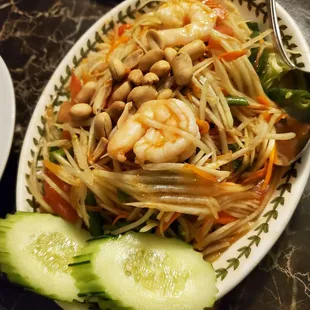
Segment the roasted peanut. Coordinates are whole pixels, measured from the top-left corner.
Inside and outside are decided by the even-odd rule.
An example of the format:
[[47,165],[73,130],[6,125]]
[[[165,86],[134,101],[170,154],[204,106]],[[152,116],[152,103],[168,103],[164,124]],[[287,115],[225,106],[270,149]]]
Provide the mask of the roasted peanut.
[[190,57],[187,53],[181,53],[179,52],[174,58],[172,61],[171,65],[174,77],[175,77],[176,84],[180,86],[183,86],[187,84],[191,81],[193,74],[193,66],[192,61]]
[[115,90],[112,96],[112,102],[117,101],[126,101],[126,99],[128,95],[131,91],[132,90],[132,86],[130,82],[128,80],[121,85],[120,86],[120,87]]
[[175,80],[174,76],[167,76],[167,77],[164,82],[163,86],[165,87],[163,88],[173,88],[171,87],[175,86],[176,82],[175,84]]
[[191,57],[192,61],[194,61],[201,57],[205,53],[206,49],[206,47],[203,41],[201,40],[196,40],[186,45],[179,50],[179,52],[186,53]]
[[114,80],[119,81],[123,80],[125,76],[125,67],[121,60],[120,60],[116,58],[112,58],[109,62],[109,69]]
[[168,99],[173,98],[173,93],[171,89],[167,88],[160,92],[159,96],[158,94],[158,99]]
[[157,49],[161,49],[162,51],[165,47],[165,39],[160,33],[153,29],[151,29],[146,33],[146,37],[148,44],[150,50]]
[[158,82],[159,81],[159,77],[154,73],[150,72],[146,74],[143,78],[143,83],[142,83],[143,85],[148,84],[152,85]]
[[100,113],[106,106],[107,104],[107,100],[112,90],[112,82],[111,80],[107,80],[99,89],[97,93],[95,96],[93,104],[93,113],[96,114]]
[[173,59],[177,54],[177,52],[174,48],[168,47],[166,48],[165,48],[164,52],[164,56],[167,61],[171,64],[171,63]]
[[164,53],[163,51],[159,49],[154,49],[156,50],[151,50],[146,53],[141,59],[139,65],[139,69],[143,71],[144,72],[148,72],[152,65],[158,61],[163,59],[164,55]]
[[72,119],[72,120],[76,120],[76,121],[88,119],[92,113],[92,108],[89,104],[83,103],[79,103],[74,105],[70,108],[69,112]]
[[77,95],[76,98],[76,102],[79,103],[89,103],[96,90],[97,83],[93,81],[90,81],[85,84]]
[[131,71],[128,76],[128,80],[134,84],[138,86],[142,85],[143,79],[143,74],[141,70],[139,69],[135,69]]
[[108,145],[108,139],[104,138],[106,137],[101,137],[98,144],[97,145],[91,157],[91,161],[94,162],[95,162],[105,153],[107,145]]
[[143,86],[139,86],[133,89],[128,96],[128,101],[133,101],[136,107],[138,108],[145,102],[156,99],[158,95],[158,93],[155,88],[155,87],[147,85]]
[[106,111],[110,116],[112,120],[116,123],[123,111],[125,107],[125,103],[122,101],[115,101],[110,105]]
[[171,70],[171,66],[170,66],[169,62],[168,62],[164,60],[161,60],[152,65],[151,69],[150,67],[150,72],[154,73],[160,78],[167,75],[170,71]]
[[123,63],[126,69],[127,68],[132,69],[136,68],[139,64],[140,61],[144,54],[143,50],[141,49],[139,49],[130,54],[124,59]]
[[74,128],[86,127],[90,127],[92,123],[93,119],[93,117],[90,117],[84,120],[71,120],[69,123],[70,126]]
[[103,137],[107,138],[109,135],[112,129],[112,122],[110,117],[108,113],[104,112],[101,113],[96,115],[94,119],[94,132],[97,140],[100,140],[102,136]]

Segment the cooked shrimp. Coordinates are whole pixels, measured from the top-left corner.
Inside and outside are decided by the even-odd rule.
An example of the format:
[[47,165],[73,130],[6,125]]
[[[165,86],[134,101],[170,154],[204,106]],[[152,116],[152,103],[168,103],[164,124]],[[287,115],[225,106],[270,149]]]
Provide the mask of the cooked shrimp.
[[198,4],[195,4],[187,2],[171,1],[161,6],[154,15],[161,20],[163,29],[158,32],[165,38],[166,46],[173,46],[187,44],[197,39],[205,41],[208,39],[210,29],[213,29],[217,17],[216,12],[212,10],[208,11],[203,7]]
[[155,163],[174,162],[181,162],[187,159],[195,152],[196,146],[189,140],[175,133],[154,128],[146,124],[142,119],[149,119],[168,126],[172,126],[190,134],[200,140],[200,133],[193,113],[183,101],[176,99],[170,99],[168,100],[157,100],[149,101],[141,105],[136,114],[126,121],[122,127],[118,129],[111,139],[108,145],[108,152],[109,156],[122,162],[126,161],[126,153],[132,150],[135,153],[137,162],[142,164],[147,161]]

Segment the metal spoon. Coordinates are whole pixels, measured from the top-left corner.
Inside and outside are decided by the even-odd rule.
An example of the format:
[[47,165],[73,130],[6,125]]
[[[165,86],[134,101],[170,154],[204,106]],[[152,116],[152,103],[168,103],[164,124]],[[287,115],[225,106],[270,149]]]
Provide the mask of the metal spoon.
[[298,68],[291,60],[287,53],[283,44],[282,39],[280,28],[278,22],[277,14],[276,9],[276,1],[274,0],[266,0],[267,10],[267,15],[268,13],[270,27],[273,31],[273,40],[275,44],[276,49],[288,66],[292,68],[303,72],[305,75],[306,80],[309,81],[310,77],[310,71],[302,68]]
[[[277,132],[293,132],[297,135],[294,139],[287,141],[277,141],[277,145],[278,155],[274,163],[279,166],[287,166],[289,165],[301,157],[302,154],[307,148],[310,143],[310,124],[302,124],[292,118],[288,119],[278,123],[276,127]],[[273,29],[273,40],[276,48],[278,52],[281,56],[287,65],[295,70],[298,70],[302,72],[305,78],[309,90],[310,78],[310,72],[307,70],[298,68],[291,60],[287,54],[282,42],[281,32],[279,27],[276,9],[276,4],[275,0],[266,0],[267,7],[267,11],[269,18],[270,27]]]

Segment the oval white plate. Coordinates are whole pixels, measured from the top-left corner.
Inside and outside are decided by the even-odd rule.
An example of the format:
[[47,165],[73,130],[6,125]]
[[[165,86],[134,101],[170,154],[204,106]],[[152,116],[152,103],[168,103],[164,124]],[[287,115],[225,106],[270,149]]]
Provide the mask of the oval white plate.
[[[259,219],[258,223],[250,232],[240,239],[223,254],[214,264],[218,277],[218,284],[219,292],[217,297],[220,298],[238,284],[259,262],[265,255],[276,241],[286,226],[296,207],[307,181],[310,169],[309,148],[301,161],[291,167],[281,180],[277,189]],[[42,119],[46,105],[53,101],[56,105],[63,99],[55,94],[62,89],[69,77],[71,68],[75,66],[90,48],[94,47],[99,37],[97,31],[107,32],[117,24],[133,19],[135,11],[143,6],[143,1],[127,0],[116,7],[104,16],[89,29],[68,53],[56,70],[40,98],[30,123],[25,139],[20,159],[17,186],[17,210],[31,211],[32,199],[27,190],[26,176],[29,172],[28,164],[32,159],[33,150],[35,150],[43,128]],[[278,5],[278,14],[281,19],[281,29],[283,33],[285,43],[289,48],[304,52],[304,55],[310,55],[308,46],[294,21],[282,7]],[[253,20],[263,25],[263,29],[268,28],[265,2],[260,1],[232,0],[237,6],[246,20]],[[300,55],[295,58],[299,66],[310,67],[310,59]],[[155,0],[142,7],[144,11],[152,10],[158,5]]]
[[0,103],[0,111],[1,109],[0,118],[0,174],[0,180],[4,169],[9,155],[13,137],[15,122],[15,97],[13,85],[10,74],[2,58],[0,56],[0,92],[1,96]]

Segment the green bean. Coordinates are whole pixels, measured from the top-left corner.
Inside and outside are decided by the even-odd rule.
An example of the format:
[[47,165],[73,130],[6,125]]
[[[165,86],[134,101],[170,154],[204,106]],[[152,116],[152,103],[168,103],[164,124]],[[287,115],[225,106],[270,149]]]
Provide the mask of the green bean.
[[301,122],[310,123],[310,93],[306,90],[301,90],[282,88],[271,88],[267,90],[267,94],[271,100],[275,101],[278,105],[284,109],[288,114],[296,119]]
[[231,106],[248,106],[249,104],[247,99],[243,97],[238,97],[228,96],[226,97],[227,103]]

